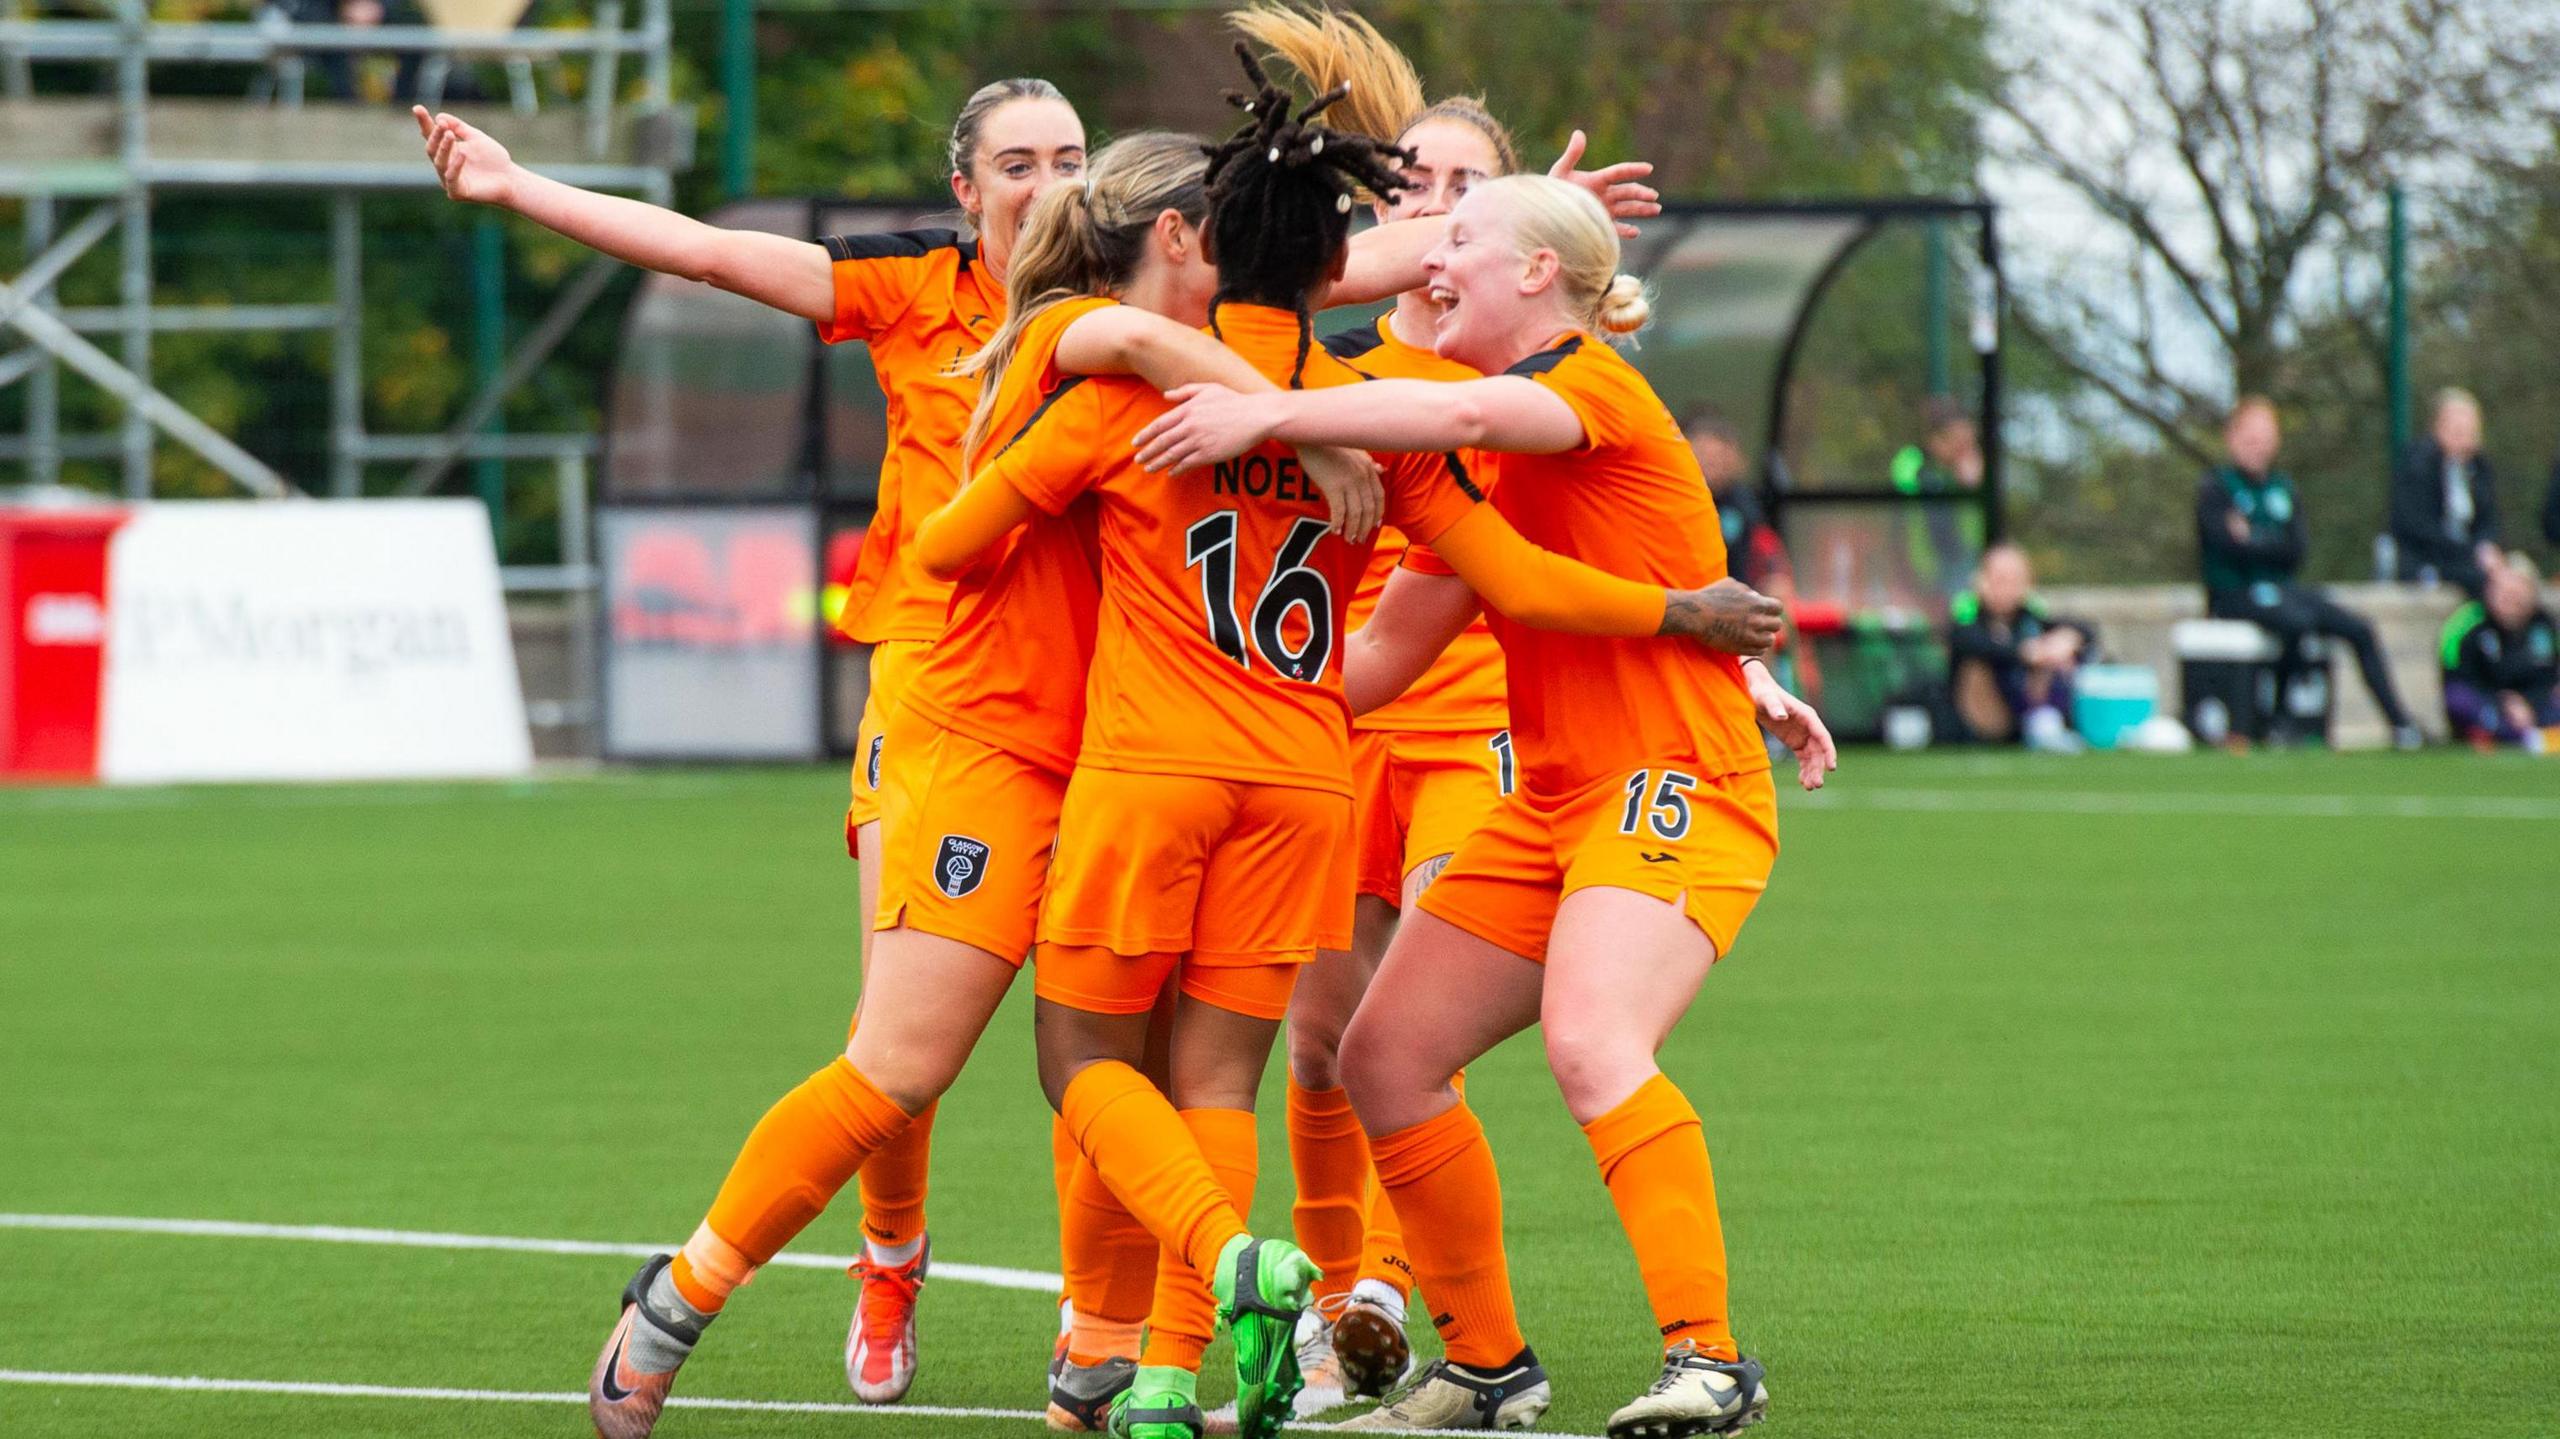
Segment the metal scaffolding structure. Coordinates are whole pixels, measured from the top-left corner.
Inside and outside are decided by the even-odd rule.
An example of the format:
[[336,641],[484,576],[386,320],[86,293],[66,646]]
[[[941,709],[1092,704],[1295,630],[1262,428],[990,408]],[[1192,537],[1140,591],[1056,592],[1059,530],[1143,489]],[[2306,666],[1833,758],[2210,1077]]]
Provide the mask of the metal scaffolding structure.
[[[305,58],[330,54],[420,56],[430,94],[457,58],[503,62],[513,102],[504,122],[519,158],[562,180],[666,201],[692,150],[691,111],[670,102],[671,0],[640,0],[638,24],[626,25],[624,0],[598,0],[592,28],[467,31],[437,27],[294,24],[272,11],[250,23],[155,23],[144,0],[112,0],[113,20],[0,20],[0,194],[21,198],[27,267],[0,287],[0,324],[25,346],[0,357],[0,382],[28,384],[25,430],[0,455],[24,460],[31,483],[56,483],[64,458],[118,459],[126,497],[151,496],[154,450],[161,434],[193,451],[251,494],[274,497],[304,490],[153,387],[152,337],[166,332],[328,331],[331,335],[328,495],[355,496],[366,463],[412,463],[401,493],[424,493],[460,459],[549,458],[582,486],[594,434],[480,435],[481,425],[531,373],[602,290],[611,262],[597,261],[570,281],[549,313],[442,433],[372,435],[362,417],[364,195],[435,187],[407,120],[378,106],[301,104]],[[306,193],[328,206],[332,293],[303,304],[176,307],[153,302],[154,195],[175,189]],[[113,233],[122,265],[116,305],[64,308],[53,294],[59,276]],[[62,433],[59,372],[67,366],[124,403],[122,427],[110,434]],[[250,70],[240,99],[153,95],[151,67],[171,62],[237,64]],[[574,111],[540,112],[532,94],[532,63],[576,57],[588,61],[587,92]],[[110,94],[33,94],[33,63],[91,62],[111,71]],[[640,71],[636,94],[626,97],[619,76],[626,56]],[[563,527],[563,545],[584,566],[585,535]],[[468,119],[495,107],[450,106]],[[113,355],[89,336],[112,338]]]
[[[491,434],[487,425],[604,291],[616,265],[598,257],[565,282],[541,321],[484,369],[476,390],[441,432],[372,434],[363,419],[365,196],[436,187],[406,114],[378,105],[301,102],[308,61],[387,54],[416,60],[417,89],[436,106],[456,61],[495,62],[507,77],[508,103],[438,106],[504,130],[518,159],[566,182],[669,202],[675,174],[691,163],[692,113],[670,99],[672,0],[636,0],[637,24],[626,23],[626,0],[596,0],[589,28],[532,29],[294,23],[272,8],[250,23],[158,23],[143,0],[107,0],[108,20],[21,20],[14,0],[0,6],[0,194],[21,199],[26,266],[0,289],[0,386],[26,384],[22,433],[0,437],[0,459],[20,460],[31,485],[58,485],[65,459],[118,461],[124,497],[152,497],[155,450],[162,437],[188,448],[252,496],[362,495],[366,465],[410,465],[392,493],[425,494],[463,461],[548,461],[559,516],[560,562],[503,569],[508,592],[563,595],[568,604],[570,697],[533,708],[537,728],[584,727],[593,716],[592,608],[599,581],[591,547],[590,470],[600,442],[593,432]],[[328,472],[295,483],[153,384],[153,337],[173,332],[328,332]],[[327,208],[330,293],[293,304],[175,306],[154,301],[154,198],[175,190],[302,195]],[[113,235],[121,264],[115,305],[63,306],[55,282]],[[62,422],[62,370],[78,373],[123,403],[122,424],[109,433],[65,433]],[[246,73],[239,98],[153,94],[152,67],[162,63],[241,65]],[[97,64],[110,78],[104,94],[36,93],[35,64]],[[575,105],[543,111],[535,92],[535,68],[585,61],[585,92]]]

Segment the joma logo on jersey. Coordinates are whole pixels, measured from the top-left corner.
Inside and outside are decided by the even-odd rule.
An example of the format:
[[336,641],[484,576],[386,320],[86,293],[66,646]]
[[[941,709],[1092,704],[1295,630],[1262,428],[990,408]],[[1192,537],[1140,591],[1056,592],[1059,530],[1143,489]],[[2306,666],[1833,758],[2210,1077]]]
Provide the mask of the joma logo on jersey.
[[1276,498],[1283,501],[1315,503],[1321,498],[1294,457],[1275,460],[1263,455],[1252,454],[1219,463],[1213,467],[1213,494]]
[[959,899],[975,891],[984,879],[990,858],[990,846],[974,839],[955,835],[947,835],[942,838],[934,872],[936,885],[947,897]]
[[872,790],[877,791],[880,786],[882,760],[885,735],[874,737],[869,746],[865,764],[866,782]]

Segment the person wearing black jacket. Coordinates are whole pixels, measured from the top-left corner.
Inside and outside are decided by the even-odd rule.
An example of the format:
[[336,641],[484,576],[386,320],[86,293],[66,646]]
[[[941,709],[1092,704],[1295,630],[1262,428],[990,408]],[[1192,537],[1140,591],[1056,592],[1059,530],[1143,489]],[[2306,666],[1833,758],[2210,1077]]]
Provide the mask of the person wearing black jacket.
[[2273,466],[2281,443],[2277,413],[2270,401],[2249,396],[2234,409],[2224,429],[2228,463],[2205,476],[2197,494],[2197,528],[2209,615],[2253,621],[2273,632],[2289,648],[2313,633],[2335,638],[2354,650],[2363,679],[2391,726],[2394,744],[2403,749],[2419,748],[2424,741],[2396,691],[2371,624],[2297,578],[2305,549],[2303,520],[2292,480]]
[[2445,582],[2477,597],[2486,572],[2497,564],[2499,533],[2495,477],[2489,458],[2480,452],[2481,416],[2477,401],[2465,391],[2448,389],[2437,396],[2430,436],[2409,448],[2394,471],[2389,499],[2389,524],[2395,555],[2395,576],[2403,582]]
[[2543,753],[2560,733],[2560,630],[2549,613],[2538,606],[2536,575],[2519,554],[2489,572],[2484,600],[2467,604],[2448,621],[2443,636],[2444,698],[2454,732],[2479,746],[2512,745]]
[[2032,589],[2032,576],[2026,554],[2014,544],[1999,544],[1984,553],[1973,586],[1950,601],[1949,670],[1951,693],[1958,716],[1975,738],[1985,740],[2019,739],[2031,748],[2059,753],[2076,753],[2085,746],[2070,726],[2075,672],[2094,646],[2094,628],[2086,623],[2054,617]]

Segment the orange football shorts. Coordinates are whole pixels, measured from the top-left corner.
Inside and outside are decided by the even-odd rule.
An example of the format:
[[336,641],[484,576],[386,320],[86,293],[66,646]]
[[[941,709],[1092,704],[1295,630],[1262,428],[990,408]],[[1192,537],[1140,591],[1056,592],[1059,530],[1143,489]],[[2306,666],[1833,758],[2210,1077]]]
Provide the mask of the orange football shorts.
[[1680,903],[1722,956],[1729,954],[1744,922],[1764,890],[1778,850],[1774,785],[1766,769],[1702,779],[1696,765],[1675,760],[1600,779],[1558,797],[1515,792],[1485,825],[1460,846],[1452,861],[1418,903],[1431,913],[1511,952],[1543,961],[1557,908],[1565,895],[1590,887],[1618,887]]

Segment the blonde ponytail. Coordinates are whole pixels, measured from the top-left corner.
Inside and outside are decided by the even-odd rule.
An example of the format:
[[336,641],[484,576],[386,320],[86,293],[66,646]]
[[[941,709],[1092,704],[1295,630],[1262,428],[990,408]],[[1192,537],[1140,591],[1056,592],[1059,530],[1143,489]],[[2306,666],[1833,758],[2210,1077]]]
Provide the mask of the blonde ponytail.
[[1060,182],[1044,192],[1026,217],[1007,270],[1007,317],[985,347],[955,364],[952,373],[979,376],[982,388],[962,442],[963,475],[970,475],[991,427],[996,393],[1029,325],[1048,309],[1075,298],[1115,295],[1134,278],[1156,217],[1171,208],[1196,225],[1206,218],[1205,153],[1196,137],[1152,130],[1127,136],[1098,151],[1081,180]]
[[1321,95],[1339,84],[1349,84],[1349,93],[1323,113],[1323,121],[1329,128],[1391,143],[1426,106],[1422,84],[1411,62],[1364,17],[1328,8],[1309,9],[1262,0],[1250,7],[1229,12],[1225,18],[1235,30],[1294,69],[1312,92]]

